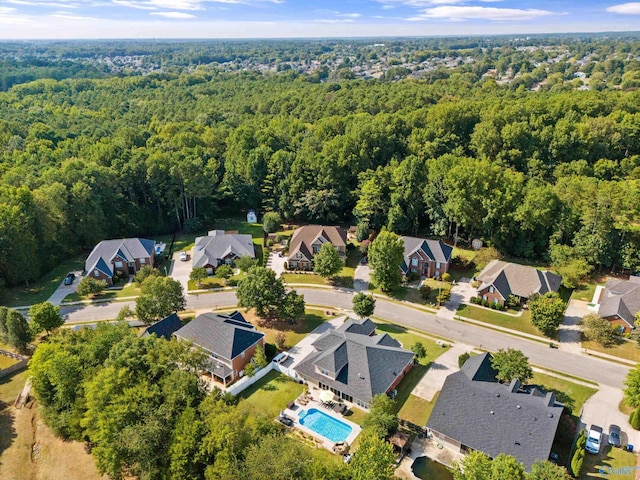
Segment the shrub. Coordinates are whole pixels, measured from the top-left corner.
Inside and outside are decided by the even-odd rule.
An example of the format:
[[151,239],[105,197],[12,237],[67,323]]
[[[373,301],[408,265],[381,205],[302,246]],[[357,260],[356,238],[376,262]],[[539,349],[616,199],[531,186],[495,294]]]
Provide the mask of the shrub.
[[490,308],[494,310],[498,309],[497,308],[497,303],[493,302],[490,303]]
[[233,268],[231,266],[227,265],[221,265],[216,269],[215,276],[217,278],[222,278],[226,279],[232,276],[233,272]]
[[246,376],[252,377],[255,373],[257,369],[255,365],[253,363],[249,363],[245,366],[244,371]]
[[103,280],[98,280],[87,276],[80,281],[78,285],[77,290],[78,295],[83,296],[89,295],[91,294],[95,295],[100,293],[107,288],[107,283]]
[[436,301],[441,305],[445,303],[449,300],[451,295],[451,291],[448,289],[442,289],[437,296]]
[[640,407],[638,407],[632,415],[633,415],[630,421],[631,426],[636,430],[640,430]]
[[479,299],[478,298],[478,297],[473,296],[470,298],[470,302],[476,304],[477,304]]
[[420,276],[417,272],[409,271],[406,276],[407,283],[408,282],[410,282],[418,280],[420,277]]
[[369,223],[365,221],[361,222],[359,222],[356,228],[356,240],[357,242],[361,242],[369,238]]
[[238,285],[238,279],[226,279],[225,283],[227,286],[234,287]]
[[430,286],[426,284],[420,285],[419,292],[422,299],[427,300],[431,294],[432,290]]
[[121,283],[125,281],[128,277],[125,273],[119,270],[117,270],[114,275],[112,280],[114,284]]
[[519,301],[518,297],[512,294],[509,294],[506,300],[506,305],[510,308],[514,309],[518,307],[519,303]]
[[284,350],[286,346],[286,335],[283,331],[278,331],[275,335],[275,343],[276,347],[280,350]]
[[267,247],[271,248],[272,246],[273,248],[274,243],[275,242],[271,239],[270,238],[267,242]]
[[266,343],[264,348],[267,359],[271,360],[277,354],[277,350],[275,345],[270,343]]
[[471,356],[469,352],[464,352],[463,354],[459,355],[458,360],[458,364],[459,368],[462,368],[465,363]]
[[571,461],[571,471],[575,477],[579,477],[582,467],[584,459],[585,454],[584,449],[576,450],[576,451]]
[[416,356],[419,359],[424,358],[426,355],[426,350],[424,346],[421,342],[417,342],[412,345],[411,350]]
[[489,301],[485,299],[483,299],[481,303],[482,306],[487,307],[489,305]]
[[444,273],[441,278],[443,282],[450,282],[451,278],[451,275],[448,273]]

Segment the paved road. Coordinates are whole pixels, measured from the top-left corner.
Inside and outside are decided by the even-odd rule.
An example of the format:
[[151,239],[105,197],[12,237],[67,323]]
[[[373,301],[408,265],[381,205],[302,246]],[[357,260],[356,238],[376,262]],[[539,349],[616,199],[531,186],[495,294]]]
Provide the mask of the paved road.
[[[548,345],[458,321],[443,319],[431,314],[394,302],[377,299],[375,315],[392,322],[466,344],[492,351],[511,347],[523,351],[535,365],[573,375],[615,388],[624,388],[623,382],[630,368],[624,366],[579,353],[550,349]],[[133,306],[133,302],[115,302],[106,304],[95,304],[87,306],[63,307],[60,312],[67,316],[67,322],[82,322],[115,318],[119,310],[125,305]],[[345,309],[351,309],[353,292],[346,290],[335,290],[300,288],[296,290],[305,296],[305,300],[308,304],[330,306]],[[235,291],[226,291],[217,293],[188,296],[188,308],[196,310],[236,305]]]

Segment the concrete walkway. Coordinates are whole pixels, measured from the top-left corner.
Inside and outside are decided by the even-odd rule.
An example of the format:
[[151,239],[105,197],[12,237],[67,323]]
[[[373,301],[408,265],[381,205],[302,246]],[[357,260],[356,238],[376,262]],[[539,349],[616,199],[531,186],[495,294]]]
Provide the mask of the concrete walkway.
[[442,318],[453,320],[459,307],[463,303],[468,303],[471,297],[475,295],[476,291],[471,285],[470,279],[466,278],[461,278],[451,289],[451,296],[449,301],[445,303],[443,307],[438,311],[438,316]]
[[558,335],[561,348],[577,353],[582,350],[581,343],[581,329],[578,324],[589,311],[587,302],[575,300],[570,300],[562,323],[559,328]]
[[428,370],[411,393],[429,402],[434,399],[435,394],[441,390],[447,376],[458,371],[458,357],[465,352],[471,352],[474,347],[460,343],[455,343],[449,350],[439,357],[430,365]]

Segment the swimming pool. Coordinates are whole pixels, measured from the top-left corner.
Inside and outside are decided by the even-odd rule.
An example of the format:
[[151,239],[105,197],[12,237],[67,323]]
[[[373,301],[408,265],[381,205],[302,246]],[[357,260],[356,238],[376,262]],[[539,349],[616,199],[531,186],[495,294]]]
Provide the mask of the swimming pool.
[[329,415],[315,408],[310,408],[299,413],[299,423],[327,439],[333,442],[337,442],[344,441],[352,431],[352,427]]

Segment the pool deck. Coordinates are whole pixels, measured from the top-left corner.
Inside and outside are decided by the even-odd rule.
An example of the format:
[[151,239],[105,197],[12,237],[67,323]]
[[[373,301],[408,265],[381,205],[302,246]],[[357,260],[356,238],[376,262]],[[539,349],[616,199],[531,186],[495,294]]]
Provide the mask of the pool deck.
[[360,434],[361,430],[360,426],[346,419],[332,410],[325,408],[317,401],[314,399],[309,401],[306,405],[301,405],[297,403],[293,406],[295,410],[287,408],[283,411],[285,415],[294,420],[295,427],[301,431],[312,436],[320,442],[324,448],[332,452],[333,450],[334,442],[329,440],[303,425],[299,421],[299,416],[300,412],[314,408],[339,421],[351,427],[352,431],[347,437],[345,441],[350,445],[352,445],[356,437]]

